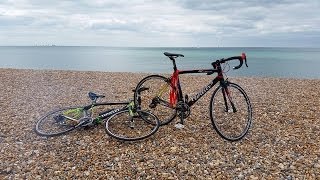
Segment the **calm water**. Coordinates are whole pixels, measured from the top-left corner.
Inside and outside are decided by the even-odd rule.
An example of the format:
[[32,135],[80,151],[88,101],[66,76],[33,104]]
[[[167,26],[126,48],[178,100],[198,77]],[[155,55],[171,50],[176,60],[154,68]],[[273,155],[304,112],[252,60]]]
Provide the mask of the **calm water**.
[[[177,60],[178,69],[210,68],[212,61],[220,58],[240,55],[242,52],[246,52],[248,61],[249,68],[244,67],[238,70],[230,70],[228,74],[234,76],[282,77],[307,78],[320,78],[320,48],[224,48],[121,48],[99,47],[56,47],[0,47],[0,68],[46,69],[68,70],[101,71],[126,72],[172,73],[172,64],[170,60],[162,54],[166,51],[174,53],[180,53],[186,56]],[[236,63],[230,63],[231,67],[237,65]]]

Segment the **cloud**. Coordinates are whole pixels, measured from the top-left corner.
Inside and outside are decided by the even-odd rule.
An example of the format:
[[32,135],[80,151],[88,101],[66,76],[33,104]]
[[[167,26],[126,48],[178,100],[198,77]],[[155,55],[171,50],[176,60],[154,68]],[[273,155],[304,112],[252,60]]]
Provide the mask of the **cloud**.
[[[177,0],[167,1],[145,0],[128,1],[124,0],[66,0],[56,1],[50,0],[46,1],[38,0],[8,0],[0,3],[0,36],[3,36],[2,45],[10,45],[27,43],[31,44],[35,41],[52,41],[57,44],[94,45],[103,45],[107,46],[116,44],[120,46],[134,46],[138,44],[166,46],[215,46],[219,44],[237,44],[241,46],[253,45],[264,46],[260,39],[272,39],[279,35],[292,40],[295,35],[302,45],[308,44],[307,38],[311,33],[314,38],[319,38],[320,30],[320,19],[318,12],[320,2],[316,0],[278,0],[274,1],[260,0],[219,1],[211,0]],[[289,46],[283,38],[282,46]],[[272,46],[272,40],[264,42],[270,42],[265,46]],[[155,39],[159,42],[149,42]],[[111,38],[113,42],[109,43]]]
[[246,8],[251,7],[265,7],[270,8],[281,5],[286,5],[294,3],[300,3],[305,1],[300,1],[294,0],[296,1],[288,0],[272,0],[274,1],[266,0],[237,0],[239,1],[227,0],[222,1],[216,0],[204,0],[200,1],[194,0],[178,0],[179,3],[184,7],[188,9],[199,10],[210,10],[222,12],[230,12],[231,10],[236,11],[240,11]]

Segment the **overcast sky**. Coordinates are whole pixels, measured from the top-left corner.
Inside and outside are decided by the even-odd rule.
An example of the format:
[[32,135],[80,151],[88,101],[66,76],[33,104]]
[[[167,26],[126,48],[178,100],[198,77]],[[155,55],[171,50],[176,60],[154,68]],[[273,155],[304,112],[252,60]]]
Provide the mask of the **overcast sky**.
[[220,0],[169,0],[165,1],[157,0],[28,0],[0,0],[0,45],[44,45],[51,44],[62,45],[117,46],[182,46],[186,47],[219,46],[277,46],[320,47],[320,0],[314,0]]

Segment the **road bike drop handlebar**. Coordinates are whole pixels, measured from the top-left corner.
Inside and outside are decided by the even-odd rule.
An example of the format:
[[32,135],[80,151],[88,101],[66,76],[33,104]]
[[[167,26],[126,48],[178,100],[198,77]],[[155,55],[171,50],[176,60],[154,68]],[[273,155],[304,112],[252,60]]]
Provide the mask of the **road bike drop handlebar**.
[[213,67],[215,68],[218,62],[219,63],[224,63],[228,61],[235,60],[239,60],[240,62],[241,63],[237,66],[233,67],[233,69],[238,69],[243,65],[243,61],[245,61],[246,67],[248,67],[247,63],[246,54],[244,53],[243,52],[241,56],[238,56],[230,57],[226,59],[222,59],[218,60],[217,61],[212,63]]

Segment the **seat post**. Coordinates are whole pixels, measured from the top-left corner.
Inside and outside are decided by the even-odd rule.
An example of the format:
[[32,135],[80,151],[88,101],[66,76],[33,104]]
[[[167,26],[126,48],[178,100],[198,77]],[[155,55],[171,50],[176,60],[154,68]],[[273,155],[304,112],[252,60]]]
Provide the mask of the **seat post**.
[[172,57],[169,58],[171,59],[173,63],[173,68],[175,72],[177,69],[176,63],[174,58]]

